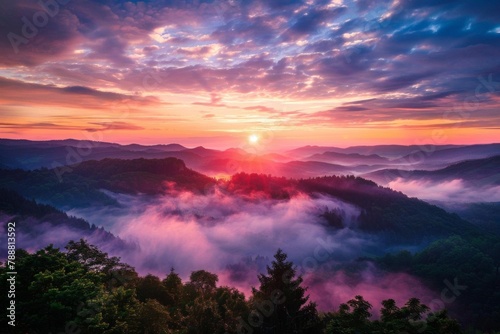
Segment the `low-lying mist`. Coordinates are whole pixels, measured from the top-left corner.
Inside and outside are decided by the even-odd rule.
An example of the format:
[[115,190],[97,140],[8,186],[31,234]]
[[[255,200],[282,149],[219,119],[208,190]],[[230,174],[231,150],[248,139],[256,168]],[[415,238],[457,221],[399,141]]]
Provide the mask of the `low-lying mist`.
[[[203,269],[219,274],[220,284],[234,286],[249,296],[251,286],[258,286],[257,274],[263,272],[278,248],[283,249],[297,266],[298,272],[303,274],[312,300],[317,301],[320,309],[330,309],[358,294],[366,295],[373,304],[379,304],[382,299],[392,298],[402,302],[413,296],[421,297],[430,296],[429,291],[413,277],[405,274],[387,274],[372,266],[361,269],[355,279],[345,273],[343,266],[351,263],[360,256],[382,254],[386,250],[383,242],[376,236],[355,230],[360,210],[355,206],[327,196],[311,197],[301,193],[288,200],[274,200],[257,196],[230,196],[217,188],[205,194],[196,194],[189,192],[175,192],[162,196],[136,196],[108,193],[120,203],[121,207],[107,207],[99,209],[76,209],[68,212],[105,228],[126,241],[137,245],[137,251],[119,254],[124,261],[134,266],[140,274],[152,273],[162,277],[173,267],[185,280],[193,270]],[[330,210],[341,212],[344,229],[332,228],[321,215]]]
[[337,308],[339,304],[344,303],[356,295],[361,295],[373,305],[372,314],[379,314],[381,307],[381,301],[390,298],[394,299],[398,305],[404,305],[410,298],[415,297],[419,298],[423,303],[433,307],[437,307],[432,302],[438,295],[425,286],[416,278],[405,273],[389,273],[380,271],[373,263],[369,263],[354,273],[352,271],[338,270],[334,272],[328,271],[320,275],[316,272],[305,275],[305,283],[309,288],[310,299],[316,302],[320,310],[332,310]]
[[300,194],[288,200],[271,200],[266,198],[230,196],[216,189],[210,193],[202,195],[189,192],[178,192],[163,196],[135,196],[109,193],[121,204],[121,208],[107,207],[99,209],[77,209],[69,211],[70,214],[82,217],[107,229],[124,240],[138,244],[140,248],[140,253],[132,254],[124,254],[124,258],[134,264],[140,272],[166,272],[173,266],[180,274],[186,274],[195,269],[219,270],[246,257],[263,256],[272,256],[278,248],[284,249],[294,261],[299,261],[306,255],[313,254],[314,250],[327,235],[335,237],[335,251],[332,255],[337,259],[353,259],[375,242],[372,237],[358,233],[346,228],[336,232],[327,226],[327,222],[320,215],[327,210],[340,209],[346,226],[355,226],[359,210],[355,207],[332,198],[324,197],[313,198]]
[[500,186],[479,186],[468,183],[461,179],[454,179],[449,181],[439,182],[435,182],[431,180],[406,180],[399,178],[388,183],[388,187],[402,192],[411,197],[417,197],[424,200],[444,202],[465,203],[484,202],[486,201],[491,202],[500,201]]

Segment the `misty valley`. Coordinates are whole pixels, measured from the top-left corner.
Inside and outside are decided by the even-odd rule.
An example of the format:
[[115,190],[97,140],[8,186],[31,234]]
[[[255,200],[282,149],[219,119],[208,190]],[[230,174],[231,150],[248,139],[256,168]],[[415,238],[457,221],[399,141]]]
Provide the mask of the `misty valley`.
[[0,2],[0,292],[0,334],[500,334],[500,0],[5,0]]
[[[61,332],[69,323],[85,333],[268,333],[272,327],[276,333],[476,333],[498,331],[500,244],[499,206],[500,200],[500,145],[435,147],[429,158],[411,164],[403,157],[414,154],[416,147],[306,147],[276,154],[258,155],[234,149],[224,151],[168,145],[146,146],[93,143],[95,149],[73,165],[52,164],[66,159],[69,148],[78,153],[78,141],[39,142],[2,140],[0,146],[3,164],[0,174],[0,209],[3,258],[7,258],[7,222],[16,222],[18,271],[17,327],[20,333]],[[286,267],[295,283],[291,285],[280,278]],[[285,293],[284,299],[269,301],[275,290]],[[79,308],[91,308],[83,316]],[[1,275],[8,277],[6,264]],[[36,308],[45,304],[43,314]]]

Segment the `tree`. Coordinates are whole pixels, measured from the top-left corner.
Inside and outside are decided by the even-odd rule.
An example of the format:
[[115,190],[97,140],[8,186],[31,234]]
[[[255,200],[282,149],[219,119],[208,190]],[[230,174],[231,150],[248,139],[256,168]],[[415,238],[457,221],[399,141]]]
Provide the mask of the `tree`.
[[217,288],[218,276],[205,270],[199,270],[191,273],[190,280],[185,287],[186,315],[185,323],[187,326],[189,334],[207,334],[224,333],[224,323],[215,297],[215,293]]
[[96,300],[94,300],[95,305],[92,304],[91,311],[85,312],[87,318],[82,320],[83,325],[89,322],[93,322],[95,327],[93,328],[89,326],[89,331],[84,333],[95,334],[93,333],[114,334],[133,334],[139,332],[139,320],[138,316],[140,309],[140,302],[136,299],[134,290],[123,287],[119,287],[111,291],[100,294]]
[[175,272],[174,268],[172,268],[171,271],[162,282],[163,285],[168,293],[175,299],[175,296],[177,301],[182,293],[182,288],[183,286],[182,281],[179,275]]
[[167,290],[158,277],[148,274],[144,278],[140,278],[137,285],[136,289],[137,293],[137,297],[141,302],[145,302],[149,299],[153,299],[165,306],[171,305],[173,303],[173,299]]
[[396,305],[396,303],[394,299],[389,299],[387,300],[383,300],[382,303],[383,308],[381,310],[381,320],[385,322],[396,320],[401,318],[401,312],[400,308]]
[[372,332],[372,324],[369,319],[371,315],[370,311],[373,306],[361,296],[356,294],[355,298],[350,300],[346,303],[339,305],[339,311],[331,315],[331,319],[327,325],[326,330],[326,334],[335,333],[349,334],[354,333],[365,333]]
[[138,276],[133,267],[127,264],[120,262],[120,258],[116,257],[109,257],[107,253],[103,252],[93,245],[90,245],[85,239],[81,239],[77,242],[71,241],[65,247],[67,251],[66,256],[69,261],[74,261],[79,263],[90,272],[100,273],[102,276],[107,288],[110,289],[124,285],[129,286],[133,286],[136,284]]
[[382,305],[383,307],[380,312],[381,314],[381,321],[383,326],[390,332],[394,332],[396,333],[403,332],[407,326],[408,322],[405,317],[404,313],[396,304],[394,299],[382,300]]
[[273,332],[278,334],[301,333],[320,333],[320,323],[315,304],[308,301],[309,297],[305,295],[307,288],[302,287],[303,280],[301,276],[297,276],[293,263],[287,260],[287,255],[280,249],[278,249],[271,266],[267,266],[267,275],[261,273],[258,277],[260,284],[259,289],[252,288],[252,298],[251,302],[253,310],[250,315],[250,321],[252,326],[259,327],[262,332],[273,330]]
[[435,313],[427,313],[430,309],[426,305],[422,304],[418,298],[410,298],[403,308],[398,307],[393,299],[385,300],[382,303],[383,307],[381,310],[381,319],[380,328],[382,328],[384,333],[432,334],[456,334],[461,333],[459,324],[456,320],[449,318],[446,310],[442,310]]
[[155,300],[149,298],[145,303],[141,305],[139,312],[139,323],[141,327],[145,334],[168,334],[173,333],[169,328],[170,319],[170,315],[167,308]]
[[187,308],[187,316],[185,322],[188,329],[188,333],[193,334],[224,334],[222,318],[218,311],[218,306],[216,302],[213,298],[207,298],[201,295],[194,299],[194,300]]
[[174,268],[172,268],[170,273],[163,279],[162,284],[169,297],[171,302],[168,306],[169,306],[170,317],[169,324],[169,328],[179,330],[182,328],[185,321],[183,313],[185,311],[183,302],[185,294],[184,286],[181,279],[178,274],[174,270]]
[[100,279],[95,273],[87,273],[80,267],[78,263],[73,262],[60,269],[51,271],[46,270],[35,275],[33,280],[28,288],[31,298],[25,300],[23,309],[29,310],[30,312],[28,323],[32,329],[39,330],[46,328],[47,332],[59,332],[65,328],[68,324],[73,324],[77,315],[79,309],[102,293],[103,286],[99,283]]
[[190,276],[190,282],[189,284],[193,286],[195,290],[203,295],[213,292],[215,290],[218,280],[218,276],[204,270],[194,271]]
[[[80,263],[68,260],[66,254],[51,245],[32,254],[19,249],[16,253],[16,270],[18,274],[16,278],[16,309],[23,311],[16,314],[16,329],[18,333],[30,333],[34,332],[57,333],[64,331],[66,326],[73,326],[79,308],[90,300],[96,298],[102,290],[101,277],[98,273],[88,272]],[[6,267],[1,267],[0,274],[2,291],[8,291],[3,289],[8,277]],[[9,318],[5,317],[0,324],[4,325],[3,321]],[[7,297],[6,292],[1,298]],[[2,299],[4,306],[6,300]]]
[[430,308],[424,304],[421,304],[420,300],[417,298],[410,298],[403,308],[401,310],[406,316],[409,320],[417,321],[422,319],[424,314],[430,310]]
[[224,332],[235,333],[237,332],[237,326],[239,323],[238,318],[248,316],[249,311],[247,302],[246,302],[244,294],[238,291],[237,289],[224,286],[224,287],[217,287],[214,297],[218,306],[218,311],[222,319],[221,325],[222,325]]
[[430,314],[427,319],[427,323],[428,333],[449,334],[457,334],[461,333],[460,324],[456,320],[449,318],[446,310],[443,310]]

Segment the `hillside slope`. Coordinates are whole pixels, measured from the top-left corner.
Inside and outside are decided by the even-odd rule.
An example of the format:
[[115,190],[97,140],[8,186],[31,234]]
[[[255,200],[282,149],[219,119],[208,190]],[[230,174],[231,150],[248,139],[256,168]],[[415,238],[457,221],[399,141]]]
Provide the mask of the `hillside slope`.
[[100,189],[129,194],[158,194],[173,189],[187,190],[197,192],[203,191],[207,186],[214,183],[213,179],[187,168],[183,161],[175,158],[155,159],[140,159],[129,160],[107,159],[96,161],[87,161],[61,169],[38,169],[33,171],[0,169],[0,187],[14,190],[25,196],[34,198],[42,202],[64,209],[75,207],[84,207],[108,205],[117,205],[116,201],[104,193]]
[[[50,243],[58,247],[62,247],[69,241],[84,238],[95,244],[101,245],[105,249],[109,251],[134,251],[135,246],[127,243],[106,231],[101,227],[97,227],[93,224],[91,225],[83,219],[69,216],[65,213],[49,205],[40,204],[33,200],[30,200],[11,190],[0,188],[0,220],[5,227],[8,222],[15,222],[16,242],[17,248],[22,248],[35,250],[38,247],[43,247]],[[6,244],[7,239],[6,234],[7,228],[2,228],[0,234],[2,234],[0,242],[1,250],[0,256],[5,257],[7,249]]]
[[409,181],[420,180],[425,180],[438,183],[451,180],[460,179],[467,183],[472,184],[476,187],[487,185],[500,185],[500,154],[492,157],[482,159],[468,160],[450,165],[450,166],[440,169],[431,171],[421,170],[416,170],[386,169],[373,172],[362,175],[363,177],[382,184],[386,184],[399,178]]

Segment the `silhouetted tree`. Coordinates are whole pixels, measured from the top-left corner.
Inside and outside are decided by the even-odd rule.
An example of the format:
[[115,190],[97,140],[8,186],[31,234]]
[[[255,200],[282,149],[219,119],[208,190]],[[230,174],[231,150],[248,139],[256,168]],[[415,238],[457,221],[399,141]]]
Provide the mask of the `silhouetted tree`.
[[338,312],[331,315],[331,321],[327,324],[326,331],[327,334],[340,333],[344,334],[359,333],[367,333],[371,331],[373,327],[369,319],[371,315],[370,311],[373,306],[361,296],[357,295],[355,298],[350,300],[346,303],[340,305]]
[[267,266],[267,275],[263,274],[258,276],[260,286],[258,289],[252,288],[253,298],[252,296],[251,304],[254,311],[250,315],[250,325],[260,328],[263,333],[270,332],[278,334],[301,333],[321,333],[321,328],[315,304],[308,301],[309,297],[305,295],[307,288],[302,287],[303,280],[301,276],[297,276],[293,263],[287,260],[287,255],[280,249],[278,249],[271,266]]
[[165,287],[162,283],[159,278],[153,275],[149,274],[143,278],[139,279],[136,290],[137,292],[137,297],[141,302],[145,302],[149,299],[155,299],[163,305],[170,305],[174,302],[172,298]]

